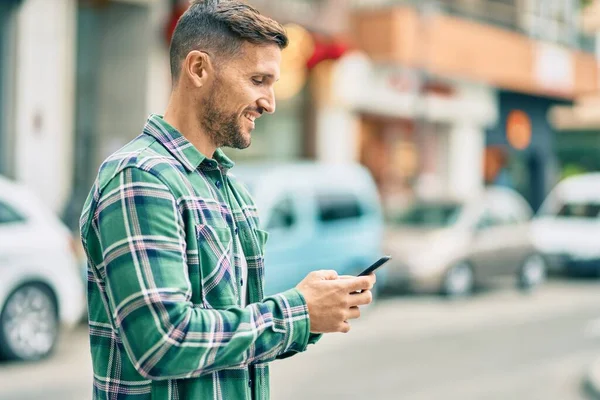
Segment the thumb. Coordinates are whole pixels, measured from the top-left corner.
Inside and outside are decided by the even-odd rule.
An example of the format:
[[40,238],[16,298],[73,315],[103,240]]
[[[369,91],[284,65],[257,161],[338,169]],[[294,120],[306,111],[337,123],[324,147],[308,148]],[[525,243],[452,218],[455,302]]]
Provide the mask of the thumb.
[[338,273],[334,270],[320,270],[322,271],[317,271],[317,277],[323,280],[334,280],[338,279]]

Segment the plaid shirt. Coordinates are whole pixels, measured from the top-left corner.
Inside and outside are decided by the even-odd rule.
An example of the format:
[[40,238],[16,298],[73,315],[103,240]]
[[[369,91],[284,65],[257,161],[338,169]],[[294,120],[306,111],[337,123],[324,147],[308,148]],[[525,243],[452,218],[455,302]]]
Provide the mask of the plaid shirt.
[[[88,303],[90,340],[94,374],[93,398],[110,400],[265,399],[269,398],[268,362],[304,351],[309,343],[317,342],[319,336],[310,334],[307,306],[301,294],[295,289],[263,299],[264,248],[268,234],[259,229],[257,210],[247,190],[227,172],[234,164],[218,149],[213,160],[205,157],[185,138],[159,116],[151,115],[143,133],[104,162],[84,207],[80,223],[82,239],[88,258]],[[248,272],[248,306],[242,309],[239,295],[241,285],[240,256],[246,257]]]

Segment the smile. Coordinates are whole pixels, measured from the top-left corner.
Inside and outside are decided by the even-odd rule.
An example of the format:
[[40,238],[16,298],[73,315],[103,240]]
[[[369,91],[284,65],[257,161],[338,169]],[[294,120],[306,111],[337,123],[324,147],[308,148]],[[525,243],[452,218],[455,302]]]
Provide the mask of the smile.
[[253,124],[255,121],[256,117],[252,115],[248,114],[244,114],[244,117],[251,121]]

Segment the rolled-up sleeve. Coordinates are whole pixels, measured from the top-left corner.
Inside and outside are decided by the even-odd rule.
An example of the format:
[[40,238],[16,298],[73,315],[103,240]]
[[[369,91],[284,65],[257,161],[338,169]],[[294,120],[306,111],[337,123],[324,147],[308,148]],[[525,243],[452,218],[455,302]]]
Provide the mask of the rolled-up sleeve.
[[188,378],[225,368],[238,367],[257,362],[267,362],[284,355],[303,351],[314,336],[310,334],[308,310],[303,296],[295,289],[267,298],[263,302],[222,310],[206,309],[191,303],[192,292],[186,260],[185,230],[175,197],[167,186],[155,175],[137,168],[127,168],[114,177],[103,189],[92,222],[101,249],[103,262],[96,267],[102,278],[112,319],[128,356],[139,373],[146,378],[155,380]]

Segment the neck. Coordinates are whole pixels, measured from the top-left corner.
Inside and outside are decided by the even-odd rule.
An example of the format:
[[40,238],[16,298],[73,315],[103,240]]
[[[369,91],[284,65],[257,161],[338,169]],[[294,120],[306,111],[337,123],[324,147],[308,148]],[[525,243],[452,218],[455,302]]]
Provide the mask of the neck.
[[199,121],[196,114],[197,110],[193,106],[194,102],[189,99],[182,99],[175,89],[171,95],[168,105],[165,111],[163,119],[176,129],[206,157],[213,158],[216,148],[213,142],[205,132]]

